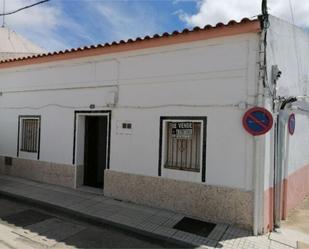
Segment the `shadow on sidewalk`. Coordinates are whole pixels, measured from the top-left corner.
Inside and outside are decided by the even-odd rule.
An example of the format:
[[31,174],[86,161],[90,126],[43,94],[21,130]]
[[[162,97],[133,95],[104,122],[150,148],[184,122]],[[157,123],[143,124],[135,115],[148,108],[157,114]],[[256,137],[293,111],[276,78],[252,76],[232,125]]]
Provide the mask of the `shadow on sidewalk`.
[[179,245],[150,238],[128,231],[116,228],[109,225],[102,224],[102,226],[94,226],[83,222],[75,221],[65,217],[59,217],[58,215],[35,208],[32,208],[19,202],[1,198],[0,195],[0,223],[9,227],[13,230],[13,232],[24,239],[31,241],[45,248],[56,247],[61,244],[61,248],[146,248],[180,248]]

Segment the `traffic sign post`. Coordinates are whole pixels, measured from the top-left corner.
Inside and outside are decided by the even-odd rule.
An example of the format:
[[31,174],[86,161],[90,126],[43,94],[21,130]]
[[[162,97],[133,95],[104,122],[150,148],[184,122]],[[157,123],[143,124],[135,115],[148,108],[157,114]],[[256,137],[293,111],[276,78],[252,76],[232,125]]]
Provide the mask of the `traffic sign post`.
[[294,134],[295,130],[296,122],[295,118],[295,114],[291,114],[289,117],[288,122],[288,126],[289,134],[292,135]]
[[245,114],[243,118],[243,125],[246,131],[250,134],[254,136],[257,136],[262,135],[268,132],[272,127],[273,123],[273,119],[272,115],[269,111],[264,108],[259,107],[256,107],[249,109]]

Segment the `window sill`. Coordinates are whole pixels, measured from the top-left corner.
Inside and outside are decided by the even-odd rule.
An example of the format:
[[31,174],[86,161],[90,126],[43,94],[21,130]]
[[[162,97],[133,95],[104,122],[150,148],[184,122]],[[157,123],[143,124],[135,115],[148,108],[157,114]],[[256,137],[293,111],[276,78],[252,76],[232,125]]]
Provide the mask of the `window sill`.
[[168,166],[164,166],[165,169],[175,170],[184,171],[199,173],[200,173],[200,169],[196,169],[184,168],[178,167]]
[[24,150],[20,150],[20,152],[31,153],[38,153],[38,151],[34,151]]

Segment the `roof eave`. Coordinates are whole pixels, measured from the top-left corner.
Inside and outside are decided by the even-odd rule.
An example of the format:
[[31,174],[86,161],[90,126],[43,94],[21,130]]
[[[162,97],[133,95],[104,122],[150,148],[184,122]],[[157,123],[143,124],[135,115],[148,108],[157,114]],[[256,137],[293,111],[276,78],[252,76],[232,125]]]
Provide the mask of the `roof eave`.
[[261,25],[258,19],[253,20],[243,19],[241,22],[231,21],[227,24],[219,23],[215,26],[208,25],[203,28],[195,28],[191,31],[186,29],[181,32],[175,31],[171,34],[165,33],[160,36],[156,34],[152,37],[147,36],[143,38],[138,38],[134,40],[130,39],[127,41],[114,42],[110,44],[99,45],[68,50],[44,54],[21,58],[7,60],[0,62],[0,69],[25,66],[35,64],[49,63],[59,61],[69,60],[115,53],[131,51],[135,50],[146,49],[177,44],[204,40],[247,33],[257,33],[261,32]]

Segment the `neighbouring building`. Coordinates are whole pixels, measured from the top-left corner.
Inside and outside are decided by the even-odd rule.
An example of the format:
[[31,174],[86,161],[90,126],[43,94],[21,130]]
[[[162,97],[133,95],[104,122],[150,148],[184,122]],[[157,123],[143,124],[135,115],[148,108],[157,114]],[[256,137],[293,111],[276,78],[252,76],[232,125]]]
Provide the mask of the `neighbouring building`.
[[[73,188],[78,188],[85,185],[103,189],[106,196],[172,210],[205,220],[235,224],[252,229],[256,234],[265,232],[280,224],[280,220],[309,193],[309,123],[308,110],[309,35],[303,30],[277,18],[264,16],[253,20],[246,19],[211,26],[124,41],[13,59],[2,60],[0,64],[0,152],[1,156],[0,173]],[[243,126],[243,118],[248,109],[256,106],[266,108],[271,114],[273,125],[257,121],[257,129],[271,126],[270,131],[261,136],[250,135]],[[256,118],[249,115],[254,123]]]
[[36,45],[17,33],[9,28],[5,26],[1,26],[3,27],[0,27],[0,60],[4,60],[12,58],[18,58],[27,56],[31,56],[43,53],[45,52],[43,49]]

